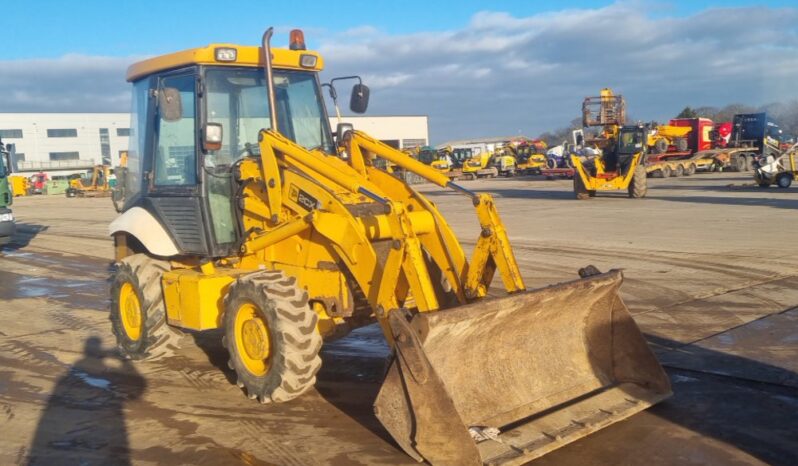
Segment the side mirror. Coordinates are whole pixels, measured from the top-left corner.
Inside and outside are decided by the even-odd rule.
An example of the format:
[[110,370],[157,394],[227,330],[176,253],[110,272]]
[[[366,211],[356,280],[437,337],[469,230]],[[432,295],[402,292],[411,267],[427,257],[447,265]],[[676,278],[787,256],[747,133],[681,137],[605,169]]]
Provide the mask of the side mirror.
[[221,150],[223,137],[223,125],[219,123],[206,123],[203,133],[203,147],[205,152]]
[[350,103],[350,110],[355,113],[361,114],[366,112],[368,105],[370,90],[366,85],[360,84],[353,85]]
[[176,88],[163,88],[158,91],[158,104],[160,108],[161,117],[164,121],[171,122],[179,121],[182,117],[182,101],[180,91]]
[[336,129],[336,142],[339,146],[342,145],[344,136],[348,132],[354,130],[354,126],[350,123],[338,123]]

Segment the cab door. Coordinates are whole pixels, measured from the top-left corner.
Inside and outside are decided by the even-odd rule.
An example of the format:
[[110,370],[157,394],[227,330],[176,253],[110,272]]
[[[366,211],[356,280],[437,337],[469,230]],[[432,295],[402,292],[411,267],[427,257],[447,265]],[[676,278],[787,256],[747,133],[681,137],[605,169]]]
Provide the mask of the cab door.
[[163,74],[157,80],[157,87],[153,92],[155,107],[152,124],[153,136],[149,145],[150,157],[146,157],[150,164],[145,164],[146,198],[150,211],[154,213],[170,233],[181,253],[206,255],[208,251],[206,229],[203,221],[198,156],[198,130],[199,126],[197,98],[197,81],[195,68]]

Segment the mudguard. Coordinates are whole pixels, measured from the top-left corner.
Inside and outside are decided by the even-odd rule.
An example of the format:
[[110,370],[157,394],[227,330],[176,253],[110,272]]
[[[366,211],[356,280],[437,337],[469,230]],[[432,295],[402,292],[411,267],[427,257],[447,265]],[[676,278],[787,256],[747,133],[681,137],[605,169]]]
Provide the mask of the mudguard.
[[179,250],[170,236],[158,220],[149,212],[143,208],[139,207],[133,207],[122,214],[113,221],[109,226],[109,235],[113,236],[118,233],[123,232],[129,234],[134,237],[151,253],[156,256],[169,257],[179,254]]

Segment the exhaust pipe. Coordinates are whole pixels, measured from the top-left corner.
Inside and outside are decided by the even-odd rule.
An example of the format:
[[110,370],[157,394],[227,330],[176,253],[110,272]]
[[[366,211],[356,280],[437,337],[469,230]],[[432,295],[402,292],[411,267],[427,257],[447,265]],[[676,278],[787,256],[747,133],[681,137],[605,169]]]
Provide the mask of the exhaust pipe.
[[273,34],[273,27],[269,27],[264,33],[262,39],[262,51],[265,70],[265,77],[267,85],[267,89],[270,118],[270,129],[278,133],[279,131],[277,123],[275,94],[272,65],[272,59],[270,47],[270,40]]

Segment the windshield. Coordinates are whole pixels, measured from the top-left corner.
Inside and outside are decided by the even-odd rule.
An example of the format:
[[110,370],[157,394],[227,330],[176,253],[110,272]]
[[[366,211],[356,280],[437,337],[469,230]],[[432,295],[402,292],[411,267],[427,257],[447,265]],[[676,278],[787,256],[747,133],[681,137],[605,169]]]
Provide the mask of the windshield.
[[622,130],[619,136],[619,143],[618,152],[622,154],[633,154],[643,150],[643,131],[635,129],[636,130],[630,130],[624,131]]
[[469,159],[474,155],[472,149],[454,149],[453,151],[452,158],[457,161],[463,161]]
[[[206,165],[228,164],[247,154],[248,146],[253,153],[257,153],[258,134],[261,129],[270,127],[269,109],[265,79],[261,68],[244,69],[234,68],[210,68],[206,74],[206,108],[207,122],[223,124],[223,138],[221,150],[213,152],[206,157]],[[274,76],[279,132],[307,149],[319,148],[328,153],[334,153],[328,124],[315,74],[310,72],[275,70]]]
[[429,164],[436,160],[440,159],[439,158],[437,150],[422,150],[419,154],[419,159],[422,163]]

